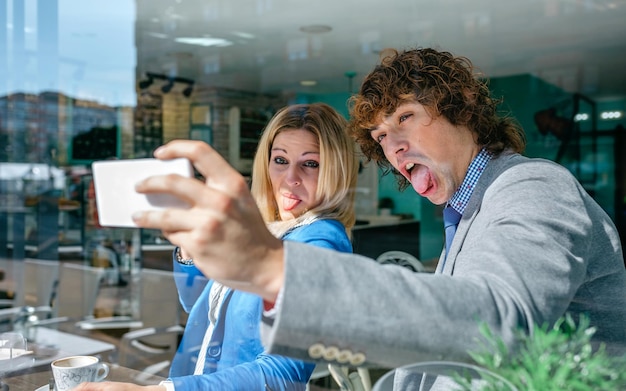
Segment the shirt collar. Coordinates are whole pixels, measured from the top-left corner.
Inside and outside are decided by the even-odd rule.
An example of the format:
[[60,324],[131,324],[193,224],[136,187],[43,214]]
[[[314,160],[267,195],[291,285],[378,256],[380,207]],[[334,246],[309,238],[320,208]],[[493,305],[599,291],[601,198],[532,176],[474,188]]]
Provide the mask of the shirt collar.
[[475,188],[477,182],[491,158],[493,155],[484,148],[482,148],[478,155],[473,159],[469,166],[465,177],[461,185],[449,200],[446,206],[450,206],[462,215]]

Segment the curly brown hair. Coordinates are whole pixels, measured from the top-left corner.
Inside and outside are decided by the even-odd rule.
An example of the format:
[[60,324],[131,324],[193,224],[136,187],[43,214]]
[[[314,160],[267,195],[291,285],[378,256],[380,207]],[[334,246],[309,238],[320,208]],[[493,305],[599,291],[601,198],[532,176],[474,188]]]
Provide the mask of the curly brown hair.
[[401,105],[407,103],[418,103],[424,106],[433,118],[443,115],[451,124],[465,126],[477,135],[477,143],[496,155],[507,149],[520,153],[524,150],[526,142],[522,128],[512,117],[498,115],[497,108],[500,100],[491,97],[487,82],[474,76],[474,67],[468,58],[455,56],[448,52],[435,50],[430,48],[418,48],[400,52],[394,49],[386,49],[380,64],[364,79],[359,93],[350,98],[351,118],[349,128],[352,137],[356,140],[367,159],[376,161],[379,166],[395,174],[401,189],[408,187],[408,181],[394,170],[386,158],[380,145],[369,134],[385,117],[390,115]]

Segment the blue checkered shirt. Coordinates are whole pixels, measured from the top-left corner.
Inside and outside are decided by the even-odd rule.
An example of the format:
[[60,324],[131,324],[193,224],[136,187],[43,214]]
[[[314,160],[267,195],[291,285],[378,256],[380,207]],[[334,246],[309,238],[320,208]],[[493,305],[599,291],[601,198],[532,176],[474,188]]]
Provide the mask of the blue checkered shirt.
[[491,158],[492,154],[483,147],[479,153],[472,161],[469,166],[465,177],[461,185],[453,195],[449,201],[448,201],[446,206],[450,206],[462,215],[468,203],[477,182]]

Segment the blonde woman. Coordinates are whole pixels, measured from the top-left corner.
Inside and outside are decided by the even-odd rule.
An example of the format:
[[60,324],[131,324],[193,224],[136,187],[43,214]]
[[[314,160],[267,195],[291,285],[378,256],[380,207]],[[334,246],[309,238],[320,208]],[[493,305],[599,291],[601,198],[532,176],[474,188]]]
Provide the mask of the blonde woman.
[[[355,221],[354,202],[354,189],[356,185],[357,164],[353,142],[346,133],[346,120],[328,105],[319,103],[288,106],[276,113],[267,125],[259,142],[253,165],[252,182],[252,193],[270,230],[279,238],[307,243],[346,252],[352,251],[349,233]],[[304,390],[315,365],[281,356],[266,355],[260,339],[260,321],[263,309],[262,299],[258,296],[230,289],[210,279],[199,299],[183,300],[184,307],[191,309],[184,336],[171,368],[169,380],[176,390],[205,389],[234,390]],[[210,347],[220,346],[220,357],[211,356],[211,348],[199,355],[197,347],[202,345],[203,337]],[[200,273],[194,266],[175,262],[174,269],[192,274]],[[188,288],[179,284],[180,295],[183,299]],[[199,368],[197,358],[204,355],[206,364]],[[194,373],[203,376],[188,376]]]

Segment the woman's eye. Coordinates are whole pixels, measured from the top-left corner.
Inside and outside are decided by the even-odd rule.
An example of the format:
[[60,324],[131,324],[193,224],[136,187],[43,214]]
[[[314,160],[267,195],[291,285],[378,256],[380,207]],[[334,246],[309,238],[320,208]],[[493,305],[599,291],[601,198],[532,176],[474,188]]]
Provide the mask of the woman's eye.
[[385,134],[380,134],[375,137],[376,142],[378,142],[380,144],[385,136]]
[[304,164],[305,167],[313,168],[317,168],[319,167],[319,163],[315,161],[306,161]]
[[273,159],[274,163],[279,164],[286,164],[288,163],[286,159],[282,157],[276,157]]

